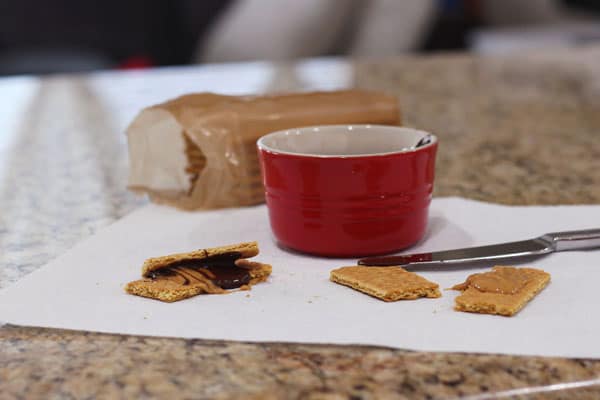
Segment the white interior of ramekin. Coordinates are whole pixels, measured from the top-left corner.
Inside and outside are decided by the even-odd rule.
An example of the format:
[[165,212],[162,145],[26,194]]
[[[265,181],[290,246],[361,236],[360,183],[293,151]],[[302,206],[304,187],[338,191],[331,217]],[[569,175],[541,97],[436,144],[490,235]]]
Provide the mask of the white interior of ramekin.
[[[392,154],[402,152],[416,151],[432,145],[437,141],[436,137],[424,131],[405,127],[377,125],[326,125],[321,126],[297,128],[270,133],[260,138],[257,143],[260,149],[275,153],[319,157],[355,157]],[[432,138],[428,144],[416,148],[417,143],[429,134]]]

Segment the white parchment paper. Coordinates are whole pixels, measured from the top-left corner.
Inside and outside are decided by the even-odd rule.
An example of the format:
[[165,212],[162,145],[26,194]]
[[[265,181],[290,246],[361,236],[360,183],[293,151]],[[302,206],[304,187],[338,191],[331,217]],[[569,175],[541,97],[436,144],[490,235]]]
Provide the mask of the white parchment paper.
[[[0,291],[0,321],[11,324],[128,334],[250,341],[273,341],[378,345],[426,351],[450,351],[600,358],[600,250],[558,253],[528,262],[528,266],[544,269],[552,274],[552,283],[516,316],[511,318],[455,312],[452,304],[458,292],[444,290],[441,298],[386,303],[329,281],[329,271],[340,266],[353,265],[356,260],[326,259],[291,253],[279,248],[272,239],[265,206],[191,213],[155,205],[147,205],[124,218],[8,288]],[[273,274],[268,282],[255,286],[252,291],[220,295],[203,295],[171,304],[129,295],[122,290],[126,282],[140,278],[141,264],[148,257],[251,240],[259,241],[261,253],[256,259],[273,265]],[[432,251],[526,239],[549,232],[600,227],[600,206],[508,207],[455,198],[433,200],[427,237],[409,252]],[[466,270],[431,270],[418,273],[446,288],[463,281],[469,274],[483,270],[477,268]]]

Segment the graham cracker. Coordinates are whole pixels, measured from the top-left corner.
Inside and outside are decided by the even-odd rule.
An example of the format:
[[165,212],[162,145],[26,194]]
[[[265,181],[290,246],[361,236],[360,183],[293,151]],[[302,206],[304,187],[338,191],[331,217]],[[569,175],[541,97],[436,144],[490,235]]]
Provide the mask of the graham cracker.
[[542,270],[530,268],[518,268],[502,266],[494,266],[491,272],[484,273],[497,279],[510,274],[519,274],[527,279],[523,283],[514,293],[499,293],[487,291],[482,291],[473,285],[472,280],[476,275],[484,275],[482,274],[476,274],[469,276],[465,282],[461,284],[455,285],[452,289],[457,290],[461,290],[462,294],[455,299],[455,310],[467,312],[491,314],[506,316],[513,316],[518,312],[543,289],[545,288],[551,279],[550,274]]
[[186,253],[179,253],[163,256],[150,258],[145,261],[142,267],[142,276],[146,277],[150,275],[151,272],[177,262],[189,260],[199,260],[214,256],[233,252],[237,252],[241,254],[240,259],[243,259],[253,257],[259,254],[259,251],[257,242],[245,242],[242,243],[217,247],[213,248],[201,249]]
[[[195,283],[190,285],[183,285],[169,281],[156,281],[146,278],[128,283],[125,288],[126,292],[130,294],[151,298],[167,302],[173,302],[181,300],[201,294],[222,294],[236,291],[234,290],[226,290],[221,288],[208,279],[202,282]],[[248,268],[251,279],[249,283],[239,288],[238,290],[248,290],[253,285],[266,281],[272,270],[271,265],[256,262],[252,262],[252,268]],[[235,264],[241,266],[238,262]]]
[[359,291],[388,302],[407,299],[416,299],[421,297],[436,298],[441,297],[438,284],[431,282],[424,278],[412,272],[407,271],[399,266],[383,267],[361,266],[346,266],[331,271],[330,276],[330,280],[336,283],[348,286]]
[[272,267],[267,264],[251,261],[244,258],[254,256],[259,253],[257,242],[250,242],[198,250],[186,253],[181,253],[147,259],[144,263],[142,269],[143,278],[126,284],[125,291],[131,294],[155,299],[167,302],[172,302],[188,298],[200,294],[221,294],[236,291],[223,289],[217,285],[207,276],[201,273],[195,273],[196,280],[188,284],[183,284],[173,280],[158,280],[152,279],[152,272],[182,261],[193,260],[201,260],[211,257],[234,252],[238,253],[243,257],[234,261],[236,266],[248,270],[250,281],[236,290],[249,290],[252,285],[265,281],[271,273]]

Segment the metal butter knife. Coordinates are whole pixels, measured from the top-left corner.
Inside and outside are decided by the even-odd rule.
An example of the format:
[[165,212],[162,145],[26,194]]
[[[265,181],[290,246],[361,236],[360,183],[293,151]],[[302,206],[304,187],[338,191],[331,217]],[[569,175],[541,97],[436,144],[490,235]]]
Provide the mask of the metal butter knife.
[[539,256],[559,251],[564,251],[600,248],[600,229],[585,230],[551,233],[529,240],[505,243],[492,245],[459,249],[428,253],[412,254],[396,256],[376,257],[365,258],[358,261],[358,265],[377,266],[401,266],[405,267],[420,266],[434,266],[455,265],[463,263],[481,261],[490,261],[527,256]]

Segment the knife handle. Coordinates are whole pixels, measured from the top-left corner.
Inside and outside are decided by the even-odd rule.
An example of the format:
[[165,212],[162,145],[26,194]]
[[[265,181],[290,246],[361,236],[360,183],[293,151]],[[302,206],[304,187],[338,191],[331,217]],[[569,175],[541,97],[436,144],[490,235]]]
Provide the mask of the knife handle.
[[552,248],[556,251],[562,251],[586,249],[600,248],[600,229],[592,229],[590,230],[571,231],[563,232],[549,233],[542,236],[541,239],[551,244]]

